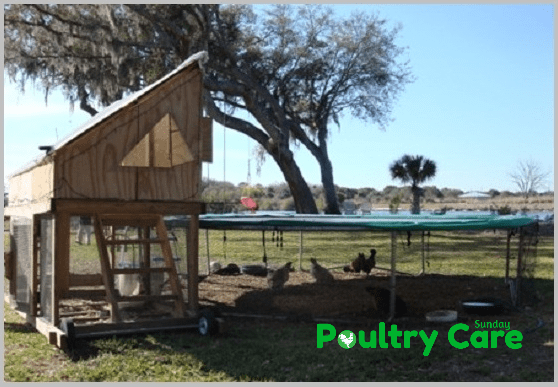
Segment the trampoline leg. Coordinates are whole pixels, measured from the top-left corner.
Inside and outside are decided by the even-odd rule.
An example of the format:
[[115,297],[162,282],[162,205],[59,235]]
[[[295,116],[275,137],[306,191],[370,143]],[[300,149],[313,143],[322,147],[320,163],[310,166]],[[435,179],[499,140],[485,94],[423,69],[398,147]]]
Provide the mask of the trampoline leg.
[[[208,229],[205,229],[205,241],[206,245],[207,261],[207,267],[208,273],[206,274],[210,275],[210,257],[209,242]],[[187,238],[187,231],[186,233],[186,240]]]
[[299,268],[301,272],[302,270],[302,264],[303,246],[303,232],[301,229],[300,233],[300,237],[299,254]]
[[510,250],[511,236],[512,234],[511,230],[507,230],[506,258],[505,277],[505,283],[507,284],[509,283],[509,279],[510,259],[511,255],[510,254]]
[[392,230],[391,235],[391,269],[390,292],[391,290],[390,297],[390,312],[388,321],[392,321],[395,316],[396,292],[396,266],[397,244],[397,232]]
[[519,237],[519,242],[517,258],[517,269],[515,282],[516,302],[515,306],[521,306],[522,302],[521,295],[521,284],[523,269],[524,249],[525,237],[524,228],[520,226]]
[[421,239],[422,253],[422,270],[420,274],[423,275],[425,274],[425,233],[426,232],[422,231]]

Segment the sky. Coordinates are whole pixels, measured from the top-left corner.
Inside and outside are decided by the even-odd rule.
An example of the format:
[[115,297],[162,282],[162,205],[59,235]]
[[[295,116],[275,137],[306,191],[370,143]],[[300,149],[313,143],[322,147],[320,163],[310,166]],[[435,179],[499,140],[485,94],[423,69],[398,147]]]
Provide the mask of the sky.
[[[465,191],[519,191],[508,174],[515,172],[519,161],[532,160],[550,175],[540,191],[554,190],[554,8],[552,4],[528,5],[457,5],[359,4],[355,5],[332,5],[335,13],[346,18],[353,12],[378,12],[392,27],[401,22],[402,28],[395,43],[407,48],[402,60],[408,59],[415,81],[407,86],[394,105],[391,117],[393,121],[383,130],[373,123],[356,119],[347,114],[340,120],[340,127],[332,126],[329,147],[335,185],[353,188],[371,187],[380,190],[389,185],[402,186],[401,182],[391,179],[388,166],[405,154],[420,155],[435,161],[437,168],[436,176],[424,184]],[[77,108],[73,114],[59,92],[51,93],[46,107],[43,93],[28,84],[23,95],[4,77],[4,178],[42,153],[38,146],[53,144],[91,117]],[[203,177],[236,184],[247,181],[250,174],[250,184],[270,185],[285,182],[281,172],[270,158],[264,164],[258,176],[253,151],[255,143],[245,136],[214,123],[214,162],[203,166]],[[295,158],[307,182],[312,185],[321,185],[319,165],[304,148],[295,151]]]

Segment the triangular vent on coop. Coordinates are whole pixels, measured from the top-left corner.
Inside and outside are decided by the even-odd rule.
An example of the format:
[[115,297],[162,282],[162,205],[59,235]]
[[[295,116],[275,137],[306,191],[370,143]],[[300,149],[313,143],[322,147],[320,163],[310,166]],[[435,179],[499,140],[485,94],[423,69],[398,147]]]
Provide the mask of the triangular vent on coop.
[[121,165],[125,167],[159,167],[168,168],[190,162],[195,160],[190,148],[182,136],[176,122],[172,116],[167,113],[133,148],[123,159]]

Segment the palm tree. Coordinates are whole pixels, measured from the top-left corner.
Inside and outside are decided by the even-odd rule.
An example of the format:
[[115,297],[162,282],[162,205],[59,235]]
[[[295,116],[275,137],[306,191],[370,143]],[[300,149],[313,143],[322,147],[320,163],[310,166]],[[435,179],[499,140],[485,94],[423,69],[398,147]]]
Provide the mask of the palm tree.
[[391,164],[389,168],[391,173],[392,179],[399,179],[404,183],[411,182],[411,189],[413,196],[413,200],[411,212],[413,214],[420,214],[420,196],[422,196],[423,190],[418,186],[427,180],[433,178],[436,172],[436,165],[434,161],[427,159],[422,156],[414,156],[404,155],[403,157]]

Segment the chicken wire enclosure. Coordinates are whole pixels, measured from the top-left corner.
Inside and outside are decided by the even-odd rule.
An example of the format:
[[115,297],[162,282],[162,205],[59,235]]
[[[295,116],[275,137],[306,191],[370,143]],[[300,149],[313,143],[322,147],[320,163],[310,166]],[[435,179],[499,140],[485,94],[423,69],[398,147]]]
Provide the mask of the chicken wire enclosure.
[[[160,268],[165,267],[162,249],[159,244],[139,244],[126,244],[116,245],[109,250],[109,256],[113,267],[119,269],[131,269]],[[169,283],[168,274],[163,272],[149,272],[151,273],[120,274],[114,275],[114,285],[121,296],[133,296],[141,294],[161,295],[167,290]],[[185,238],[184,233],[180,233],[174,230],[169,230],[168,237],[176,270],[179,276],[183,278],[186,276],[186,268],[184,262],[186,261]],[[155,228],[144,229],[133,227],[121,227],[112,231],[112,240],[134,240],[157,239],[157,234]]]
[[15,217],[12,223],[12,234],[15,247],[15,299],[18,309],[26,313],[30,312],[32,296],[32,277],[33,269],[32,265],[33,261],[33,223],[31,218]]

